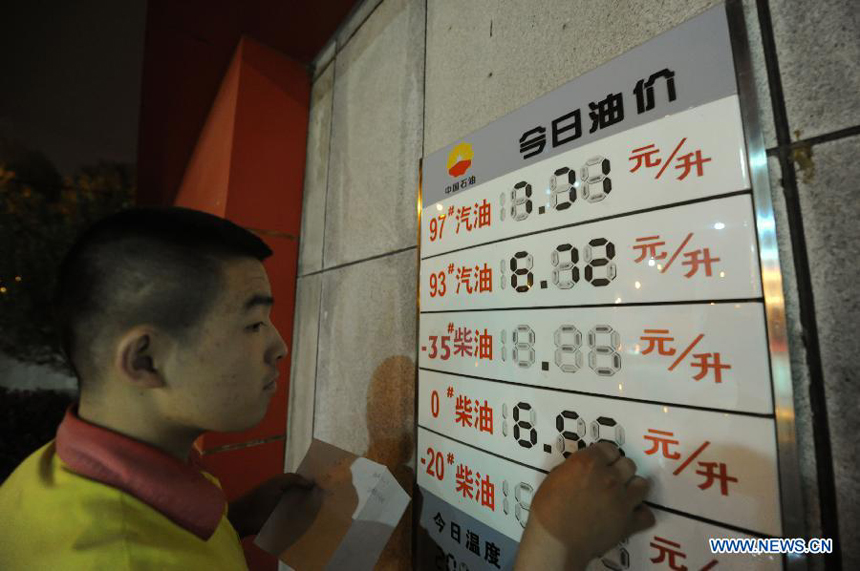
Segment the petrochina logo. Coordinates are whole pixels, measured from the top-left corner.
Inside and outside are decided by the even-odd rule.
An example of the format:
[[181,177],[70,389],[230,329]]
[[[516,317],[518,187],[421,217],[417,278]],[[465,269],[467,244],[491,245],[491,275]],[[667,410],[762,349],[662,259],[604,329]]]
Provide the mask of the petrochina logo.
[[468,171],[472,163],[473,153],[471,145],[467,143],[460,143],[454,147],[448,157],[447,164],[448,173],[453,177],[457,177],[461,176]]

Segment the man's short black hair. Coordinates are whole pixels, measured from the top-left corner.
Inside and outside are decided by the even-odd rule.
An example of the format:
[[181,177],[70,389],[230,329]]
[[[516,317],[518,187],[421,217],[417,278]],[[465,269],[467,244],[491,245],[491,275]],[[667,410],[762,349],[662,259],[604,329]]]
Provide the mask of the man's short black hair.
[[113,356],[109,354],[111,343],[128,328],[143,324],[152,325],[180,342],[189,342],[199,325],[212,308],[224,283],[223,262],[244,258],[267,259],[273,252],[259,237],[230,221],[204,212],[178,207],[162,208],[132,208],[109,216],[95,223],[82,233],[66,255],[60,266],[54,300],[54,313],[61,346],[71,367],[78,379],[80,390],[101,385],[100,379],[106,364]]

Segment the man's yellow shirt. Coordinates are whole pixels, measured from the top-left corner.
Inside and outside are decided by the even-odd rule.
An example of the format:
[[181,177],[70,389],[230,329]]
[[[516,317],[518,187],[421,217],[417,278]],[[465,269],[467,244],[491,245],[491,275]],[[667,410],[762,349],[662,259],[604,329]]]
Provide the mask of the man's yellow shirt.
[[77,418],[77,404],[69,407],[55,438],[30,455],[0,487],[0,569],[7,570],[184,570],[248,570],[237,533],[227,519],[227,504],[219,480],[191,462],[186,464],[149,445]]

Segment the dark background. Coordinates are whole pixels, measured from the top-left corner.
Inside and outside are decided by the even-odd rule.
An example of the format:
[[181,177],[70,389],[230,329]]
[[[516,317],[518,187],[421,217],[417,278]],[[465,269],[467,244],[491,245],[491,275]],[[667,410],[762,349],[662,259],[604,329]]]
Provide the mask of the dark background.
[[[0,422],[4,436],[0,441],[0,484],[24,458],[53,437],[65,411],[75,396],[68,391],[49,390],[58,377],[47,368],[26,372],[17,362],[44,363],[30,360],[32,346],[46,340],[49,315],[44,306],[56,265],[78,230],[100,216],[130,204],[118,199],[102,200],[97,196],[114,190],[138,204],[170,205],[221,82],[241,36],[248,36],[285,54],[312,71],[312,61],[356,4],[353,0],[196,0],[31,0],[3,3],[0,14],[0,165],[16,173],[5,185],[0,223],[5,247],[0,250],[0,285],[8,289],[0,298],[0,310],[10,317],[13,308],[21,317],[2,326],[13,352],[0,354]],[[14,202],[17,208],[33,203],[32,194],[41,198],[24,216],[8,217],[8,205]],[[107,170],[118,184],[91,174],[96,165],[101,176]],[[33,384],[33,390],[12,390],[8,387]],[[79,211],[84,204],[92,206],[89,213]]]

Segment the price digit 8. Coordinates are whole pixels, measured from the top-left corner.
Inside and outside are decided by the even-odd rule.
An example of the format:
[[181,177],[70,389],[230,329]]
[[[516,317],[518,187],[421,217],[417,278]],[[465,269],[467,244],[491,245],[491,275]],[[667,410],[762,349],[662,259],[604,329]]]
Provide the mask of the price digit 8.
[[525,220],[532,211],[532,203],[531,199],[532,193],[532,189],[531,185],[524,181],[520,181],[514,185],[510,192],[511,202],[510,212],[513,219],[517,221]]
[[550,179],[550,187],[551,195],[550,199],[552,208],[559,211],[568,209],[575,202],[577,195],[575,187],[576,179],[576,172],[567,167],[562,167],[554,172]]
[[[533,257],[525,251],[519,251],[510,260],[510,268],[513,273],[511,276],[511,285],[516,291],[521,293],[529,291],[533,285],[534,281],[534,274],[530,271],[533,267]],[[525,277],[526,284],[520,283],[519,278]],[[523,260],[523,267],[520,267],[520,260]]]
[[578,371],[582,364],[582,355],[580,350],[582,343],[582,336],[578,329],[574,326],[569,324],[563,324],[555,331],[554,340],[556,348],[555,355],[555,363],[564,373],[574,373]]
[[[607,441],[613,443],[621,449],[625,441],[625,433],[623,427],[610,417],[601,416],[591,423],[591,436],[594,443]],[[622,456],[624,453],[622,449]]]
[[[570,289],[579,281],[580,275],[579,268],[575,266],[579,261],[578,250],[568,243],[558,245],[551,254],[551,260],[553,268],[552,275],[552,281],[554,285],[560,289]],[[568,271],[570,272],[569,277],[561,274]],[[563,259],[569,256],[569,260]]]
[[[585,269],[585,279],[596,287],[602,287],[608,285],[616,276],[616,264],[611,261],[615,256],[615,247],[613,243],[604,238],[596,238],[591,240],[585,250],[585,261],[588,265]],[[602,269],[604,273],[603,276],[598,277],[598,273]],[[596,249],[603,248],[603,253]]]
[[[524,402],[520,402],[513,407],[514,431],[514,438],[523,448],[532,448],[537,442],[536,430],[534,427],[536,423],[536,415],[535,411],[529,403]],[[521,430],[528,431],[528,438],[520,438],[521,434]],[[523,412],[528,412],[528,419],[521,418]]]
[[[587,431],[585,421],[575,411],[563,410],[556,418],[556,427],[559,433],[559,448],[566,459],[572,452],[567,450],[566,442],[571,442],[574,447],[574,451],[580,450],[586,447],[585,438]],[[574,431],[565,430],[566,426],[566,419],[573,422]]]
[[534,351],[535,336],[534,331],[527,325],[518,325],[513,332],[512,340],[514,345],[513,352],[513,359],[520,368],[529,368],[535,363],[535,349]]
[[[534,486],[521,482],[514,488],[514,494],[516,502],[515,509],[515,515],[517,520],[524,529],[526,527],[530,509],[530,505],[534,491]],[[503,502],[503,510],[505,514],[509,514],[509,485],[507,480],[503,480],[502,489],[504,497]]]
[[588,160],[581,168],[582,192],[582,198],[591,203],[602,201],[612,191],[612,186],[611,179],[607,176],[611,169],[609,160],[599,155]]
[[516,518],[523,528],[526,527],[530,509],[530,505],[534,489],[531,485],[521,482],[515,487],[515,498],[517,502],[515,509]]
[[592,370],[600,376],[613,376],[621,367],[621,356],[618,351],[620,348],[620,334],[608,325],[597,325],[589,331],[587,336],[588,344],[591,348],[588,359],[589,365]]

